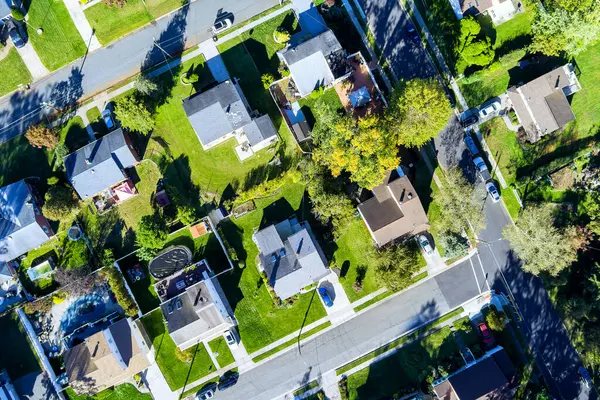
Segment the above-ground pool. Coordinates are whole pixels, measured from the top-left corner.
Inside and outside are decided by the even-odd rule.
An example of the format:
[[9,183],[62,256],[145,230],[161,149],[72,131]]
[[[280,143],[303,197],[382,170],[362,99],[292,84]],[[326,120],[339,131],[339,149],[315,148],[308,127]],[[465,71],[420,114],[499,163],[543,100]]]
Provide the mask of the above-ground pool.
[[153,277],[157,279],[162,279],[188,266],[192,263],[192,254],[189,248],[185,246],[175,246],[166,250],[151,261],[148,268]]

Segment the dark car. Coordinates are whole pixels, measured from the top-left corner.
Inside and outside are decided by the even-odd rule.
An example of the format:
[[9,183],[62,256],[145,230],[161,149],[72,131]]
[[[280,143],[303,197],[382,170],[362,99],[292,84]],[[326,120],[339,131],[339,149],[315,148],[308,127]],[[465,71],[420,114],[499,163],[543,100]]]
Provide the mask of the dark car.
[[485,323],[479,323],[478,325],[478,329],[481,334],[483,338],[484,345],[487,347],[492,347],[494,343],[494,339],[490,330]]
[[536,56],[531,56],[533,57],[526,58],[519,61],[519,63],[518,63],[520,68],[523,69],[531,65],[539,64],[540,61],[538,57]]
[[323,301],[327,307],[329,307],[333,306],[333,302],[330,297],[326,288],[324,287],[320,287],[318,290],[319,294],[323,300]]
[[24,37],[17,27],[13,25],[13,28],[9,30],[9,36],[15,47],[20,48],[21,48],[25,45],[25,41]]
[[416,43],[420,43],[421,39],[414,25],[410,22],[409,22],[406,27],[406,31],[411,40]]
[[464,127],[465,128],[470,126],[478,122],[479,119],[477,115],[475,114],[473,114],[465,118],[460,121],[463,128]]
[[239,378],[239,374],[237,372],[233,372],[222,377],[218,384],[218,391],[222,391],[236,384]]
[[207,400],[213,398],[216,390],[217,390],[217,384],[215,383],[210,383],[197,392],[195,398],[197,400]]

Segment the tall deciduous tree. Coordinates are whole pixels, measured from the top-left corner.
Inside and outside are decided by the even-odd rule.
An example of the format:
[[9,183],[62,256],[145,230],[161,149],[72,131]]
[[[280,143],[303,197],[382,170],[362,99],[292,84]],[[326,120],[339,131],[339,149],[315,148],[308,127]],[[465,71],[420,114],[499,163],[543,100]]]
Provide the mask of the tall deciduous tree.
[[556,275],[562,270],[570,265],[576,260],[579,247],[583,244],[577,232],[573,227],[562,229],[556,228],[552,208],[548,206],[528,206],[521,214],[515,225],[507,226],[502,233],[505,239],[509,241],[511,247],[523,261],[523,269],[537,276],[540,272],[546,272],[552,275]]
[[58,135],[54,131],[48,127],[43,125],[31,125],[27,130],[25,134],[26,138],[33,147],[41,148],[44,147],[51,149],[54,149],[57,145],[59,141]]
[[45,202],[42,208],[42,212],[48,219],[60,221],[72,215],[77,208],[79,203],[72,190],[63,186],[51,186],[45,196]]
[[410,285],[411,281],[412,275],[419,270],[418,249],[412,240],[404,244],[385,248],[375,252],[374,256],[377,262],[376,279],[380,285],[394,291],[400,290]]
[[165,245],[168,237],[168,231],[165,223],[161,216],[157,214],[147,215],[142,217],[140,222],[136,231],[136,243],[140,248],[138,256],[143,259],[148,260],[154,257]]
[[155,124],[151,114],[141,100],[132,95],[128,95],[117,100],[115,106],[115,114],[123,126],[124,127],[130,130],[139,132],[145,134],[149,132],[153,129]]
[[494,59],[495,53],[490,40],[486,35],[481,32],[481,26],[478,21],[471,17],[466,17],[461,20],[460,24],[461,30],[458,42],[457,52],[461,59],[466,66],[472,65],[485,66],[489,65]]
[[461,170],[457,167],[453,167],[448,170],[444,176],[443,187],[436,193],[434,198],[443,211],[440,218],[439,225],[440,230],[459,233],[464,229],[471,229],[476,233],[483,229],[485,222],[485,210],[483,206],[486,196],[485,191],[476,188],[464,178]]
[[394,89],[391,96],[391,105],[388,112],[388,127],[396,139],[398,144],[409,147],[420,147],[437,135],[446,125],[451,114],[450,104],[440,84],[434,79],[414,79]]

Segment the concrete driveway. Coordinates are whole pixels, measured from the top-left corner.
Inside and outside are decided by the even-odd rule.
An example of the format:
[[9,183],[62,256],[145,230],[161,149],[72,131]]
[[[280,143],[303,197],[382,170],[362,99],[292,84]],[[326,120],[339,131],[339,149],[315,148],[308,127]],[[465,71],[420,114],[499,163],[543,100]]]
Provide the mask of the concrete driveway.
[[341,323],[354,315],[354,311],[341,283],[340,283],[337,275],[333,271],[329,275],[319,281],[317,288],[323,287],[327,289],[328,294],[333,302],[333,306],[327,307],[324,303],[320,295],[318,295],[326,311],[330,321],[334,325]]

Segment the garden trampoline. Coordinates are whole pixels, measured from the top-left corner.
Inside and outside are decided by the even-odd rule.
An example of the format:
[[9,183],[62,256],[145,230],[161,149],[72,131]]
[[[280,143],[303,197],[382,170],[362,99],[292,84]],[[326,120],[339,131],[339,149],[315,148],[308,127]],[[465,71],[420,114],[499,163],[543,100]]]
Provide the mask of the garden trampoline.
[[151,261],[148,268],[151,275],[156,279],[162,279],[190,265],[192,261],[192,254],[189,248],[185,246],[175,246],[169,248],[160,254]]

